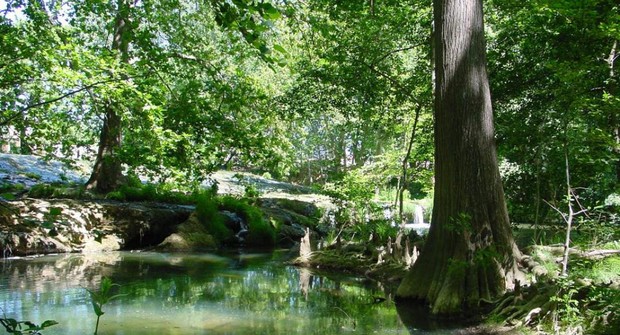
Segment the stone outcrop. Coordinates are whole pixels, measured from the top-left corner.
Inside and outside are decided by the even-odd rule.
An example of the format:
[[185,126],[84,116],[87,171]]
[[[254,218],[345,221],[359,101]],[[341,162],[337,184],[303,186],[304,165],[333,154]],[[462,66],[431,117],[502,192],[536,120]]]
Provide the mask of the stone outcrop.
[[194,207],[153,203],[125,203],[101,200],[97,201],[57,199],[46,200],[26,198],[18,201],[0,201],[0,245],[2,256],[73,252],[92,252],[139,249],[159,244],[167,237],[176,231],[177,226],[188,219]]
[[[218,244],[205,228],[196,219],[193,206],[174,205],[158,203],[126,202],[101,200],[39,199],[26,198],[13,201],[0,201],[0,257],[18,256],[40,254],[80,252],[99,252],[144,249],[169,252],[181,251],[186,252],[208,250],[217,248]],[[263,202],[261,208],[268,221],[278,223],[277,243],[282,246],[292,246],[298,244],[301,237],[305,236],[308,226],[315,234],[321,214],[317,207],[310,203],[278,199]],[[247,231],[247,225],[237,213],[221,211],[226,225],[236,236]]]

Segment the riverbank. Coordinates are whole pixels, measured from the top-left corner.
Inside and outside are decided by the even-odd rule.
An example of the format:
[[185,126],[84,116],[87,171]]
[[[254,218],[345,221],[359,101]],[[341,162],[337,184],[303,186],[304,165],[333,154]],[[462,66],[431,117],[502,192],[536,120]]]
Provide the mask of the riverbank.
[[[246,235],[261,226],[276,231],[276,241],[264,241],[271,248],[274,242],[278,245],[289,246],[298,242],[307,227],[316,232],[321,229],[322,214],[333,210],[334,206],[330,198],[305,187],[279,182],[244,172],[219,171],[196,193],[177,191],[165,186],[138,181],[108,194],[94,194],[84,190],[85,175],[78,169],[71,169],[59,162],[47,161],[35,156],[0,154],[0,245],[3,256],[41,254],[67,252],[89,252],[154,248],[167,241],[165,245],[159,248],[163,251],[178,251],[209,250],[224,244],[245,243]],[[212,214],[212,218],[222,222],[227,233],[219,241],[192,229],[202,229],[188,221],[196,210],[200,193],[211,194],[215,200],[214,205],[218,215]],[[201,243],[193,244],[191,235],[202,234]],[[251,199],[243,197],[249,188],[254,192]]]

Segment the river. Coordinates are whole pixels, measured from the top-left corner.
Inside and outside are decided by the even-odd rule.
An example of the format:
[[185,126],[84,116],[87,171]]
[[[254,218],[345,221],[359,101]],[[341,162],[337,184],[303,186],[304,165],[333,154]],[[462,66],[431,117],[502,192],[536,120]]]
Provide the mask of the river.
[[368,334],[452,334],[450,330],[417,329],[402,323],[392,298],[395,287],[358,277],[331,273],[320,273],[287,265],[286,260],[291,256],[285,251],[255,253],[231,251],[217,254],[168,254],[144,252],[121,252],[97,254],[76,254],[54,255],[32,258],[8,259],[0,261],[0,314],[4,318],[32,321],[38,325],[49,318],[59,323],[44,330],[42,334],[93,334],[96,318],[86,289],[97,290],[103,277],[107,277],[120,286],[114,288],[122,296],[104,305],[99,330],[99,335],[186,334],[335,334],[345,333]]

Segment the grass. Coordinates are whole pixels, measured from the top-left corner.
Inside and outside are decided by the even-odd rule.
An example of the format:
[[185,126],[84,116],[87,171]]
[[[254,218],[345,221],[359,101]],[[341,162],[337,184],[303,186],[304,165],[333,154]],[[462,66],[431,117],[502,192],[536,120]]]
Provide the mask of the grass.
[[76,199],[80,199],[84,198],[85,194],[85,189],[83,185],[73,184],[47,184],[43,183],[32,186],[28,192],[28,196],[34,198],[53,198]]
[[130,184],[121,186],[118,190],[110,192],[106,195],[106,199],[121,201],[143,201],[158,202],[176,204],[192,204],[196,203],[197,199],[196,195],[189,194],[179,191],[175,191],[164,185],[149,184],[132,185]]
[[596,285],[605,285],[616,282],[620,283],[620,256],[615,256],[613,257],[608,257],[601,260],[577,259],[573,260],[569,263],[571,272],[569,273],[572,277],[590,280]]

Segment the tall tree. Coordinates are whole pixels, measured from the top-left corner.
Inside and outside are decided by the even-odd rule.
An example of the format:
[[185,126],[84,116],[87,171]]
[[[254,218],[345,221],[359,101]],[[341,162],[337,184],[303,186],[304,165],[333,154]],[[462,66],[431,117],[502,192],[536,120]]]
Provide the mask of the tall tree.
[[436,84],[435,91],[435,194],[431,228],[426,245],[420,257],[399,287],[397,294],[400,298],[419,300],[429,304],[433,314],[461,314],[464,308],[476,307],[481,299],[490,299],[499,295],[523,278],[516,263],[520,254],[511,233],[497,161],[494,139],[493,118],[486,63],[482,0],[465,1],[459,0],[435,0],[434,4]]
[[[119,103],[110,98],[104,102],[104,107],[105,115],[100,137],[99,145],[96,159],[91,176],[87,182],[87,188],[95,189],[100,192],[108,192],[113,190],[120,184],[122,177],[121,159],[117,156],[121,146],[122,132],[121,114],[119,110]],[[132,0],[118,0],[117,5],[117,14],[115,19],[111,50],[118,54],[122,63],[127,63],[129,59],[128,51],[129,47],[131,30],[130,11],[133,5]]]

